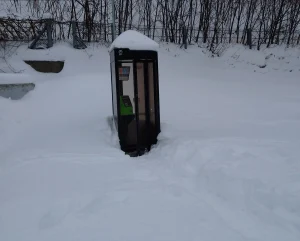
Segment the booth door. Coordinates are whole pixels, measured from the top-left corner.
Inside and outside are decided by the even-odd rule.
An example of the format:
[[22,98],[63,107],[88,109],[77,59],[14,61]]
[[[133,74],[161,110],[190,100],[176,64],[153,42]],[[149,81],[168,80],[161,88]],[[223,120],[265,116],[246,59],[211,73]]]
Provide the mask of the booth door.
[[152,143],[155,138],[156,131],[155,130],[155,106],[154,83],[154,79],[153,62],[136,62],[136,67],[137,101],[135,97],[135,102],[137,105],[138,112],[137,113],[138,127],[137,125],[138,131],[138,141],[141,148],[145,148],[149,149]]
[[119,86],[120,94],[120,110],[121,128],[119,128],[119,132],[121,133],[121,137],[123,144],[127,148],[136,146],[137,142],[137,118],[136,114],[135,95],[135,91],[134,74],[133,61],[124,63],[120,63],[119,68],[119,74],[120,88]]
[[155,107],[154,76],[153,62],[135,62],[137,63],[128,62],[119,64],[120,93],[120,102],[121,126],[120,130],[123,142],[128,148],[141,149],[149,149],[151,145],[156,139]]

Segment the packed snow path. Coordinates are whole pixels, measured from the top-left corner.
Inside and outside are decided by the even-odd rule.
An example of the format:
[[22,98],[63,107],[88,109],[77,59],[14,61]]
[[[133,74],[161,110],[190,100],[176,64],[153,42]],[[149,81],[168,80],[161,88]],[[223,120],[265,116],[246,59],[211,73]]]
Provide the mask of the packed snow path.
[[[160,87],[162,131],[158,145],[147,155],[137,158],[129,158],[119,150],[116,139],[109,130],[106,119],[111,115],[111,100],[108,52],[102,50],[91,58],[83,54],[80,59],[81,63],[72,62],[62,73],[36,82],[37,88],[18,102],[0,98],[0,241],[73,241],[77,240],[94,241],[98,240],[121,241],[254,241],[300,241],[300,101],[299,92],[300,88],[299,73],[282,72],[258,73],[246,68],[230,69],[221,60],[211,59],[192,49],[188,53],[180,52],[180,56],[175,57],[173,52],[161,50],[160,61]],[[86,60],[86,71],[77,67]],[[64,50],[72,61],[74,54]],[[36,74],[31,77],[37,79],[43,76]]]

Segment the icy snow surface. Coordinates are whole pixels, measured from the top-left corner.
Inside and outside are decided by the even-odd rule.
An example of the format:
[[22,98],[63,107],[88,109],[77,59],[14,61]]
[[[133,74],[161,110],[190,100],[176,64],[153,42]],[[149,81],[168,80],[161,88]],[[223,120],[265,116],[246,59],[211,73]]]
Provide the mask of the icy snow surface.
[[[56,45],[53,49],[34,51],[22,47],[10,60],[10,64],[16,69],[25,71],[16,75],[17,82],[23,77],[36,83],[36,89],[17,101],[0,98],[0,241],[11,241],[160,241],[300,241],[300,103],[299,58],[286,56],[292,65],[273,70],[275,58],[264,68],[244,62],[234,62],[238,59],[227,52],[220,59],[207,57],[200,48],[190,47],[185,51],[171,45],[161,45],[159,51],[161,112],[162,130],[158,143],[148,155],[137,158],[126,157],[119,149],[116,138],[109,130],[106,119],[112,113],[111,100],[109,58],[106,48],[93,46],[85,50],[74,50],[66,44]],[[65,69],[59,74],[37,74],[21,60],[34,58],[44,55],[45,59],[62,59],[66,61]],[[0,74],[0,79],[15,81],[14,74]],[[287,54],[284,50],[274,50],[274,56]],[[244,52],[240,48],[228,50],[236,54]],[[265,57],[271,53],[261,52]]]
[[159,44],[154,41],[146,36],[136,31],[132,30],[127,30],[119,35],[110,46],[109,51],[110,51],[115,48],[127,48],[131,50],[148,50],[157,51],[159,47]]

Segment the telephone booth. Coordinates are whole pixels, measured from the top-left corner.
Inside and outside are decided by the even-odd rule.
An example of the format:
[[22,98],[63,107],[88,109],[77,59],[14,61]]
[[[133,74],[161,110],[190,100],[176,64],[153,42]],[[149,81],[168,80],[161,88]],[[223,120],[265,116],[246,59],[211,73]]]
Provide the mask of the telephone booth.
[[157,137],[160,132],[159,90],[158,73],[158,55],[156,50],[159,45],[147,37],[135,31],[130,30],[121,34],[113,43],[110,48],[111,85],[112,89],[113,119],[118,135],[121,149],[126,153],[135,156],[141,155],[151,149],[151,146],[157,143]]

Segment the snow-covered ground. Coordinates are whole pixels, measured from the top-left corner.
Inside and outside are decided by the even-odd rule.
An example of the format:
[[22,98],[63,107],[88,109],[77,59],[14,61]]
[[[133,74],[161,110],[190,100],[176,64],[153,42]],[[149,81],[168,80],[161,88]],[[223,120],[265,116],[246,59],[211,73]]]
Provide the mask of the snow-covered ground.
[[[241,46],[231,48],[220,58],[210,58],[200,48],[190,47],[187,51],[170,45],[162,45],[159,50],[161,115],[162,129],[158,144],[146,155],[132,159],[120,152],[115,136],[111,134],[106,118],[112,114],[108,49],[94,45],[85,50],[74,50],[67,44],[58,44],[50,50],[28,50],[24,45],[8,61],[16,70],[25,70],[19,74],[0,74],[0,82],[35,82],[36,88],[19,101],[0,98],[0,240],[7,241],[94,241],[98,240],[125,241],[300,241],[300,70],[299,49],[285,50],[281,48],[274,48],[260,52],[248,50]],[[59,74],[42,74],[34,72],[21,59],[65,60],[65,69]]]

